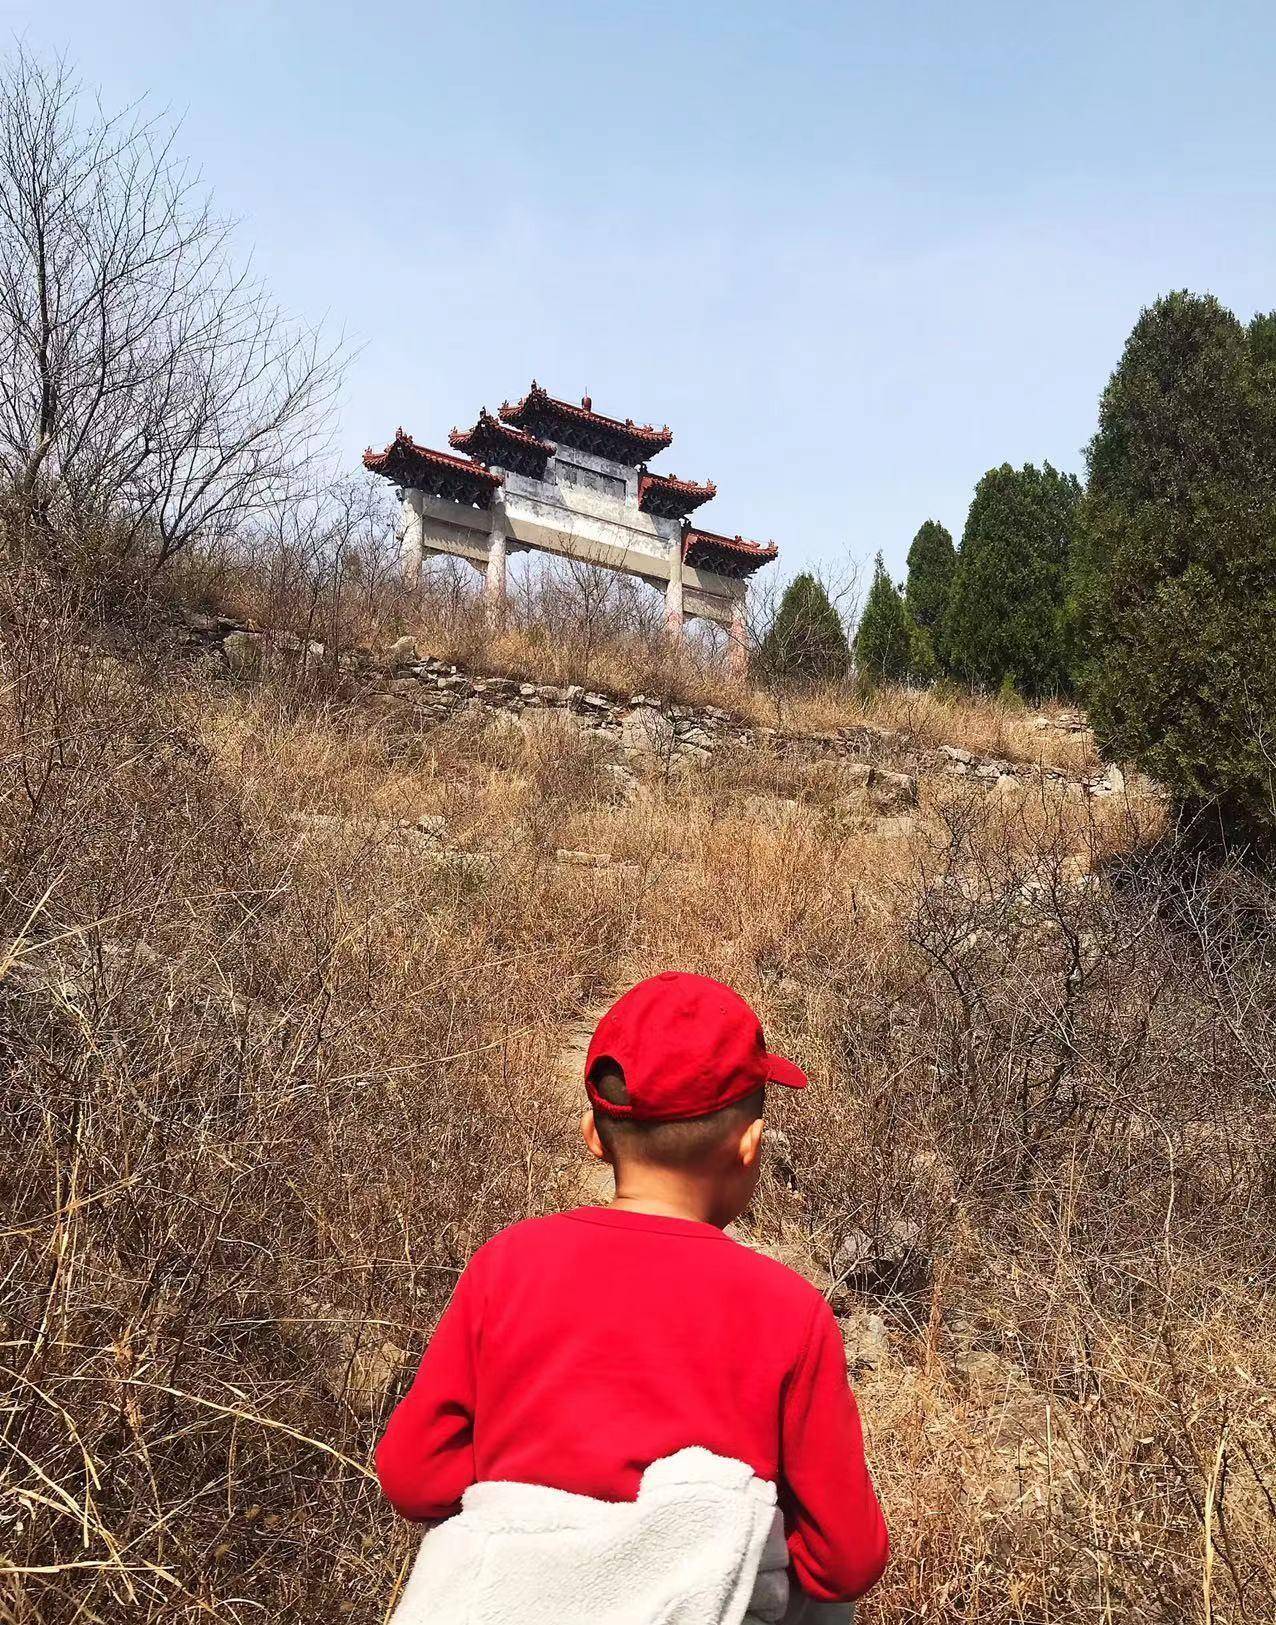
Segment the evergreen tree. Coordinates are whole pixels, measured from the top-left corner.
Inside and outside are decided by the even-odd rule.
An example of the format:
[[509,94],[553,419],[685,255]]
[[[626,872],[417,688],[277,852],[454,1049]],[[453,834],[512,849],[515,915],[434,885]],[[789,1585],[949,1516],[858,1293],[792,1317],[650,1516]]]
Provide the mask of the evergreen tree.
[[908,551],[905,601],[909,614],[918,627],[928,635],[933,643],[943,625],[957,563],[957,556],[952,537],[943,525],[933,520],[926,520],[916,534]]
[[1006,464],[987,472],[976,487],[958,555],[943,632],[944,662],[957,678],[983,688],[998,688],[1008,677],[1019,694],[1036,699],[1068,687],[1065,624],[1069,556],[1081,491],[1075,476],[1061,474],[1047,463],[1040,470],[1031,464],[1017,470]]
[[759,651],[758,665],[769,678],[797,682],[810,682],[836,679],[846,674],[851,656],[844,627],[822,584],[812,575],[804,572],[795,577],[784,593],[776,618]]
[[1098,430],[1089,448],[1091,476],[1072,583],[1082,689],[1104,754],[1138,765],[1165,783],[1190,810],[1211,809],[1228,835],[1276,847],[1276,491],[1276,316],[1257,317],[1247,329],[1212,297],[1170,294],[1141,314],[1101,400]]
[[915,662],[915,629],[911,623],[902,597],[885,568],[880,552],[876,555],[873,578],[855,638],[856,668],[861,678],[870,683],[906,680],[912,673]]

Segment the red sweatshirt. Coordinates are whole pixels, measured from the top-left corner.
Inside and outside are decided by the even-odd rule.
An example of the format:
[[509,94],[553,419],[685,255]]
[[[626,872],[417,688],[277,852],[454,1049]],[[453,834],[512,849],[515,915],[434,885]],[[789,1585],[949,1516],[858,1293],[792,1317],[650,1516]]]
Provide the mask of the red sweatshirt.
[[858,1414],[847,1381],[843,1344],[835,1319],[820,1293],[788,1268],[733,1242],[712,1225],[611,1209],[585,1208],[513,1225],[475,1252],[435,1332],[411,1388],[391,1418],[375,1457],[384,1494],[409,1519],[440,1519],[456,1513],[464,1489],[481,1479],[533,1483],[611,1501],[633,1500],[648,1464],[692,1444],[744,1462],[779,1488],[793,1570],[802,1589],[822,1600],[851,1600],[873,1585],[888,1561],[887,1535],[866,1466]]

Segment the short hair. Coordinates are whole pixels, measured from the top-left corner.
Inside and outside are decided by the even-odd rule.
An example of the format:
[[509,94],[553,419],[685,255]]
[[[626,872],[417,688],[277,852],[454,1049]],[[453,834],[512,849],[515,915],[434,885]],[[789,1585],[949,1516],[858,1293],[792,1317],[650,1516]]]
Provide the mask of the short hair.
[[[763,1116],[765,1091],[761,1087],[743,1099],[711,1113],[694,1118],[667,1120],[651,1120],[610,1114],[604,1108],[595,1109],[595,1125],[609,1160],[614,1164],[630,1159],[664,1167],[686,1169],[711,1159],[730,1137]],[[630,1103],[623,1072],[613,1060],[601,1060],[590,1077],[594,1089],[602,1099],[618,1106]]]

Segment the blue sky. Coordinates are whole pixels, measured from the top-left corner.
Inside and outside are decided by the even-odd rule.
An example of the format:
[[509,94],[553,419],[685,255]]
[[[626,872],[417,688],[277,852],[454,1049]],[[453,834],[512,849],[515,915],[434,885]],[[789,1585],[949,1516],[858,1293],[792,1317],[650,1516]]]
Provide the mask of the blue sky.
[[784,569],[884,556],[897,573],[919,522],[938,517],[959,537],[974,482],[989,465],[1047,460],[1080,473],[1099,393],[1141,306],[1173,286],[1213,291],[1242,315],[1275,306],[1276,7],[1259,4],[706,4],[425,4],[364,7],[302,3],[189,5],[0,5],[8,31],[39,51],[63,50],[111,106],[143,95],[183,116],[182,140],[277,296],[294,313],[331,322],[358,347],[342,409],[339,444],[347,463],[402,424],[428,444],[537,379],[571,399],[590,389],[597,409],[672,425],[675,442],[655,466],[719,484],[704,524],[780,543]]

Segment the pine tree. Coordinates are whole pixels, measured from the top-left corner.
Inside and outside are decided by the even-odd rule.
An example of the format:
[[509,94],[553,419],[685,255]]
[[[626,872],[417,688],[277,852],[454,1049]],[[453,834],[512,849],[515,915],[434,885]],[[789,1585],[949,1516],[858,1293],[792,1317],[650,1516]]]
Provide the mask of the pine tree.
[[957,563],[957,555],[951,534],[941,523],[927,519],[918,530],[908,551],[905,602],[911,618],[933,641],[943,625]]
[[912,672],[915,662],[915,629],[911,623],[902,597],[885,568],[880,552],[876,555],[873,578],[855,638],[855,656],[858,676],[869,684],[906,680]]
[[1213,297],[1169,294],[1140,315],[1100,403],[1099,428],[1089,447],[1090,479],[1073,576],[1074,616],[1082,690],[1104,755],[1138,765],[1164,783],[1190,812],[1209,812],[1208,828],[1276,849],[1276,551],[1276,317],[1260,316],[1246,328]]
[[1008,677],[1018,693],[1036,699],[1069,687],[1065,620],[1069,558],[1081,488],[1074,476],[1061,474],[1047,463],[1041,470],[1030,464],[1017,470],[1006,464],[987,472],[977,486],[964,531],[943,628],[943,651],[948,669],[961,680],[986,689],[997,689]]
[[757,661],[762,673],[773,680],[807,682],[834,680],[846,674],[851,656],[844,627],[825,589],[813,575],[802,572],[787,587],[774,622],[763,641]]

